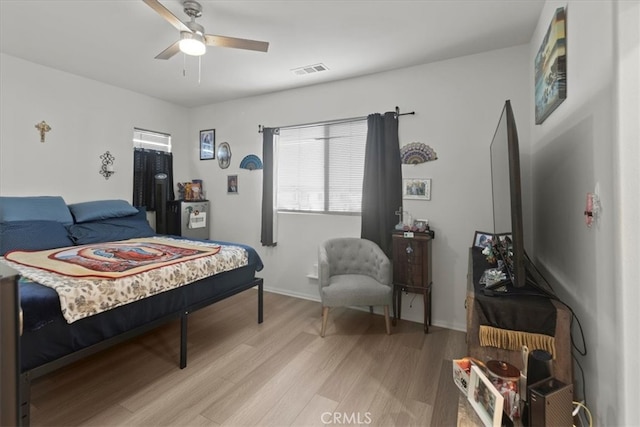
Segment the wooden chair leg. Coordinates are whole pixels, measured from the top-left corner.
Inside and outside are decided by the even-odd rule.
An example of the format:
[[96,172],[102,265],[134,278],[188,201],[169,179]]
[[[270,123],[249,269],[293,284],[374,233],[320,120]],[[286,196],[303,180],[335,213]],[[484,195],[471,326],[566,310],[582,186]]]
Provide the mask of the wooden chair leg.
[[374,310],[373,306],[369,306],[370,315],[371,314],[373,314]]
[[329,307],[328,306],[324,306],[322,312],[322,318],[321,337],[324,337],[328,318],[329,311]]
[[387,335],[390,335],[391,333],[391,329],[389,311],[389,306],[385,304],[384,309],[385,323],[386,327],[386,331]]

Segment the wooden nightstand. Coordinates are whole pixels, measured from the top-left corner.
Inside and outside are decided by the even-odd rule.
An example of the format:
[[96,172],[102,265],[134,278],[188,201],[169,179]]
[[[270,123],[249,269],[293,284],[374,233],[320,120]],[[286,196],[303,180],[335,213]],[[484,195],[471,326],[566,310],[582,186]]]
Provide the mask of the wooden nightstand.
[[392,235],[393,253],[393,324],[396,325],[396,320],[401,318],[402,291],[422,294],[424,305],[424,332],[428,334],[428,329],[431,322],[431,290],[432,286],[431,273],[431,242],[434,237],[433,231],[421,232],[414,232],[412,237],[405,237],[405,231],[394,231]]

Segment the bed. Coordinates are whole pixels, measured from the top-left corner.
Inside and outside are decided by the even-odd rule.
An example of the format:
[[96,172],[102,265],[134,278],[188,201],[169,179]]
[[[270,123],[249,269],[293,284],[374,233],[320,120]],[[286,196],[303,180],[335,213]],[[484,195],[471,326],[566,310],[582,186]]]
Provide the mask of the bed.
[[[264,266],[255,249],[243,244],[157,235],[147,222],[145,208],[135,208],[123,200],[103,200],[67,205],[60,196],[0,197],[0,260],[21,273],[18,281],[23,322],[20,342],[22,422],[29,425],[30,385],[32,380],[94,353],[155,328],[171,320],[180,319],[180,369],[187,366],[187,321],[189,313],[254,287],[258,289],[258,323],[262,323],[263,280],[255,276]],[[162,261],[159,265],[149,261],[151,251]],[[81,265],[68,266],[76,259],[82,259]]]

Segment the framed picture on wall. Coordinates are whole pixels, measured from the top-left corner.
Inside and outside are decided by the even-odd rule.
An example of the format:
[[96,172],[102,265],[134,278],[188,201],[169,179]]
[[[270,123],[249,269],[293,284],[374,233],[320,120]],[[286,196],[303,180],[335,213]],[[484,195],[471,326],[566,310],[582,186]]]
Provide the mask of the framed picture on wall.
[[231,158],[231,152],[230,145],[226,142],[220,142],[218,149],[218,161],[220,168],[225,169],[229,167]]
[[403,179],[403,198],[406,199],[427,200],[431,200],[431,179],[411,178],[409,179]]
[[534,69],[535,77],[535,124],[541,124],[567,97],[566,27],[566,16],[564,7],[559,7],[555,12],[535,59]]
[[227,180],[227,193],[230,194],[238,194],[238,175],[228,175]]
[[211,129],[207,130],[201,130],[199,140],[200,140],[199,144],[200,154],[200,160],[209,160],[215,158],[215,129]]

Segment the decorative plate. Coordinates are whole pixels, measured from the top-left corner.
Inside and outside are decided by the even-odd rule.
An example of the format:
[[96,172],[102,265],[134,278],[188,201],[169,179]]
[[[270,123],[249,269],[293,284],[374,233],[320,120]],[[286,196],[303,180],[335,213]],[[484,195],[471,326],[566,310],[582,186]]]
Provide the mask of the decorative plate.
[[220,168],[225,169],[229,167],[232,156],[230,146],[227,142],[223,142],[219,145],[217,153],[218,157],[218,161]]
[[414,142],[407,144],[400,149],[402,164],[418,164],[437,159],[437,155],[433,149],[426,144],[417,142]]
[[245,169],[251,170],[262,169],[263,167],[262,161],[260,159],[257,155],[251,154],[246,156],[242,159],[242,160],[240,164],[240,168]]

